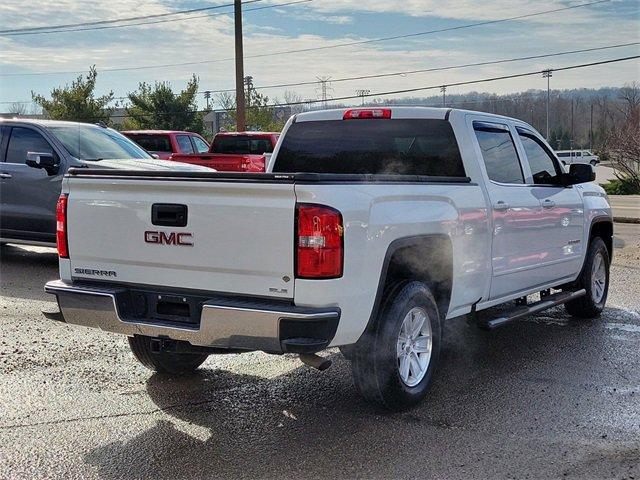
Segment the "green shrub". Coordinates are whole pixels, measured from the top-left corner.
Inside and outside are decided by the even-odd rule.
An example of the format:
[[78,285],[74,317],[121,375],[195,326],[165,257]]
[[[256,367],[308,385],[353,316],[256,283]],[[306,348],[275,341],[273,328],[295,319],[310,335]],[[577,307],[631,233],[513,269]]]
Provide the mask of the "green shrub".
[[608,195],[629,195],[640,194],[640,187],[632,178],[628,177],[622,177],[624,178],[614,179],[607,183],[602,185]]

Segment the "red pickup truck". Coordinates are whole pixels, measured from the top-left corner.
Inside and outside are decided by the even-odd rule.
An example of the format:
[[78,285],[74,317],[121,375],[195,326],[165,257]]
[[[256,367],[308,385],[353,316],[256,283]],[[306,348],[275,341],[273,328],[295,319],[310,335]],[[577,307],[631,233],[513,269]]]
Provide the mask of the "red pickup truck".
[[204,166],[220,171],[247,172],[265,172],[265,153],[273,152],[280,133],[270,132],[225,132],[216,134],[208,153],[184,154],[173,154],[171,160]]
[[122,131],[121,133],[135,142],[150,153],[158,156],[158,158],[165,160],[171,160],[174,155],[179,154],[198,154],[208,152],[210,146],[205,139],[196,133],[183,131],[155,130]]

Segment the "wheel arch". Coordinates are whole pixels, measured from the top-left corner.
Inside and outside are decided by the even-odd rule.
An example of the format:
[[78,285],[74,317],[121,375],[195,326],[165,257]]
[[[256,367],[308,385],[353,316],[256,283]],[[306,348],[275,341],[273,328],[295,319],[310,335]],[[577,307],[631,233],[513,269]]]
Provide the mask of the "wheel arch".
[[452,251],[453,247],[450,237],[445,234],[430,234],[417,236],[405,237],[394,240],[388,247],[384,258],[372,311],[363,335],[370,331],[383,305],[385,294],[393,285],[407,281],[416,280],[425,282],[433,291],[438,307],[441,319],[445,319],[449,304],[453,280],[453,262]]
[[590,225],[588,240],[588,244],[590,244],[593,238],[598,237],[602,238],[607,248],[610,262],[612,261],[613,255],[613,222],[611,218],[606,216],[602,216],[594,218]]

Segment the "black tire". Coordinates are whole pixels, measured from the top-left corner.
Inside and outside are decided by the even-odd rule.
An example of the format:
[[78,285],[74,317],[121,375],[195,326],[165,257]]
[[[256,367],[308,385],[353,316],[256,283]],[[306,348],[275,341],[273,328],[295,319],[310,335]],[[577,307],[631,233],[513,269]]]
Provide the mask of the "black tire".
[[132,352],[137,360],[143,365],[149,369],[159,373],[175,375],[181,375],[194,372],[207,358],[208,354],[181,353],[163,352],[153,352],[151,349],[151,338],[144,336],[135,336],[127,338]]
[[[575,300],[566,303],[565,308],[568,313],[575,317],[586,319],[594,318],[599,316],[603,310],[608,296],[610,259],[608,251],[604,242],[600,237],[596,237],[591,240],[589,245],[583,269],[576,283],[576,288],[584,288],[586,291],[586,295]],[[599,256],[604,263],[606,282],[605,280],[603,294],[599,295],[592,281],[592,275],[594,264]]]
[[[392,410],[401,410],[414,406],[426,396],[433,374],[437,364],[441,346],[441,324],[437,304],[431,291],[424,283],[415,281],[398,284],[388,290],[375,323],[370,328],[359,341],[353,353],[351,365],[356,388],[366,400]],[[410,386],[401,378],[398,348],[398,339],[405,317],[415,308],[425,312],[431,329],[431,355],[426,366],[426,372],[417,385]]]

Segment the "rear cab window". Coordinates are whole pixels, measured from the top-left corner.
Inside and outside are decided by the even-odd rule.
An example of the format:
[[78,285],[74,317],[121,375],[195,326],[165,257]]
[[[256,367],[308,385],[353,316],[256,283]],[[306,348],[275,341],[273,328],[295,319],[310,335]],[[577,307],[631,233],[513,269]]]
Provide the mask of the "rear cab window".
[[212,153],[227,154],[252,155],[260,155],[273,152],[273,145],[270,136],[238,135],[217,135],[214,139],[211,150]]
[[168,135],[158,135],[138,134],[126,135],[147,151],[155,152],[172,153],[172,148],[170,139]]
[[503,124],[484,122],[473,122],[474,129],[481,151],[488,177],[492,181],[504,184],[525,184],[523,171],[520,162],[515,145],[508,126]]
[[273,168],[273,172],[351,174],[382,174],[465,177],[465,172],[457,142],[451,125],[447,120],[429,119],[359,119],[355,120],[304,121],[292,124],[284,136]]

